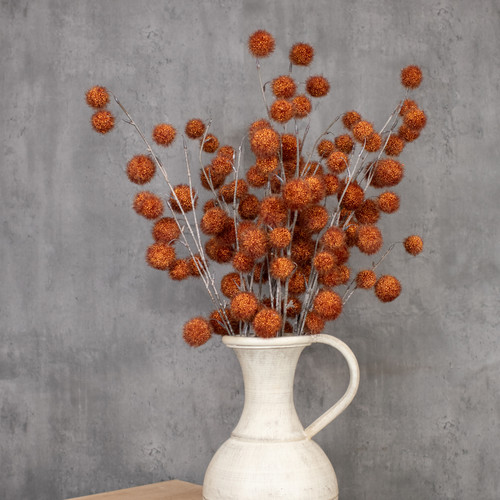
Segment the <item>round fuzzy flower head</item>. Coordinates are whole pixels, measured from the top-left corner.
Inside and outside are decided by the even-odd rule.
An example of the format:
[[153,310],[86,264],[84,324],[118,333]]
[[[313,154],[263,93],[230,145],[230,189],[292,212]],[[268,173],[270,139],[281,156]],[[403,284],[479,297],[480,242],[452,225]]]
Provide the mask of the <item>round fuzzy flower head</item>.
[[259,304],[258,300],[254,294],[250,292],[240,292],[232,298],[230,308],[232,317],[237,320],[246,321],[251,321],[257,312]]
[[187,122],[185,129],[186,136],[192,139],[197,139],[202,137],[205,131],[205,125],[201,119],[192,119]]
[[243,197],[238,207],[238,213],[242,219],[253,220],[259,215],[260,211],[260,202],[256,195],[249,194]]
[[415,256],[422,252],[423,248],[423,242],[421,237],[417,235],[411,235],[405,239],[404,244],[405,250],[412,255]]
[[361,252],[369,255],[374,254],[379,251],[382,246],[383,242],[382,235],[380,231],[376,226],[370,225],[364,225],[358,227],[357,234],[357,246]]
[[289,121],[294,115],[294,111],[292,103],[284,99],[278,99],[273,102],[270,108],[270,115],[272,119],[280,123],[285,123]]
[[301,148],[301,144],[295,135],[291,134],[283,134],[281,137],[281,143],[282,157],[284,162],[289,161],[295,161],[297,157],[298,152]]
[[165,217],[158,220],[154,225],[152,231],[152,235],[155,241],[158,242],[168,243],[177,239],[180,235],[180,230],[178,225],[174,218],[170,217]]
[[332,226],[325,232],[321,240],[322,244],[324,245],[326,249],[332,251],[336,250],[340,248],[344,245],[345,241],[345,235],[344,231],[340,228],[336,226]]
[[324,319],[327,320],[333,320],[337,318],[342,311],[342,298],[336,293],[330,290],[323,289],[318,292],[313,302],[314,307],[314,311]]
[[249,168],[246,174],[246,179],[249,185],[255,188],[259,188],[264,187],[267,183],[268,179],[268,175],[261,172],[257,166],[258,165],[254,165]]
[[251,271],[255,263],[254,259],[240,251],[235,253],[232,260],[233,267],[240,272],[247,273]]
[[412,129],[420,131],[421,129],[425,127],[427,120],[426,114],[422,110],[418,108],[414,108],[409,111],[404,115],[403,120],[405,125]]
[[240,245],[241,251],[250,257],[254,259],[260,258],[266,254],[267,250],[267,237],[266,233],[261,228],[253,227],[243,232],[240,236]]
[[401,285],[399,281],[394,277],[389,275],[385,275],[380,277],[377,281],[375,285],[375,293],[378,298],[383,302],[390,302],[396,299],[400,295],[401,289]]
[[357,112],[353,110],[347,112],[343,114],[342,120],[344,127],[349,130],[352,130],[355,125],[359,122],[361,121],[361,115]]
[[213,153],[218,149],[219,145],[219,141],[215,135],[211,134],[207,134],[203,143],[202,148],[204,152],[209,153]]
[[399,114],[403,116],[407,113],[412,109],[417,109],[418,107],[417,103],[413,100],[409,99],[405,99],[402,104],[401,107]]
[[350,135],[346,134],[342,134],[344,135],[337,136],[335,139],[335,147],[340,151],[346,154],[352,153],[351,152],[354,146],[354,144],[353,140]]
[[355,211],[355,215],[357,220],[360,224],[375,224],[378,220],[380,216],[378,205],[375,201],[370,199],[366,199],[360,207]]
[[280,329],[282,325],[282,320],[281,316],[278,312],[273,309],[269,308],[262,308],[256,315],[252,323],[256,336],[263,338],[268,338],[275,337]]
[[400,200],[399,196],[395,193],[388,191],[379,195],[377,202],[378,206],[381,211],[387,213],[392,213],[396,212],[399,208]]
[[320,141],[320,142],[317,147],[318,154],[323,158],[327,158],[329,156],[333,153],[335,149],[335,145],[332,141],[324,139],[325,140]]
[[348,210],[355,210],[361,206],[364,200],[364,192],[362,188],[354,181],[349,184],[345,190],[341,187],[338,192],[338,196],[339,200],[342,199],[342,207]]
[[315,76],[310,76],[306,82],[306,90],[310,96],[317,98],[326,96],[330,89],[330,85],[327,79],[322,76],[317,75]]
[[373,125],[367,121],[362,120],[353,125],[352,132],[355,139],[360,142],[364,142],[374,132]]
[[406,67],[402,69],[401,74],[401,82],[403,86],[409,88],[414,89],[418,87],[421,83],[423,78],[421,69],[418,66],[412,65]]
[[210,323],[206,319],[202,317],[195,317],[190,320],[184,325],[183,330],[183,338],[190,346],[194,347],[198,347],[204,344],[211,338],[212,330]]
[[280,147],[280,143],[279,136],[273,129],[267,127],[258,130],[254,133],[252,138],[250,142],[252,150],[257,157],[268,157],[277,155]]
[[153,177],[155,173],[155,165],[151,159],[147,156],[143,155],[137,155],[132,158],[129,162],[127,166],[127,175],[130,181],[137,184],[141,185],[149,182]]
[[248,133],[248,134],[251,140],[252,139],[256,131],[266,128],[271,128],[271,125],[269,121],[265,119],[261,119],[252,123],[249,128]]
[[212,161],[210,165],[211,169],[214,174],[218,176],[225,177],[231,173],[233,168],[232,163],[232,159],[222,156],[217,155]]
[[339,186],[340,188],[340,183],[339,178],[335,175],[331,173],[324,175],[323,180],[327,196],[330,196],[338,192]]
[[294,112],[294,116],[299,119],[308,116],[311,111],[312,107],[311,102],[307,96],[302,94],[295,97],[292,101]]
[[223,209],[218,207],[215,207],[208,210],[203,216],[201,220],[200,227],[202,231],[206,234],[211,235],[215,235],[221,233],[225,228],[228,217],[226,213]]
[[272,81],[272,90],[274,95],[279,98],[288,99],[293,97],[296,91],[296,84],[294,79],[287,75],[283,75],[276,78]]
[[346,170],[349,163],[349,159],[347,155],[343,152],[339,151],[334,151],[328,156],[327,161],[327,166],[333,173],[337,174],[341,173]]
[[163,123],[155,126],[153,130],[152,136],[154,141],[159,145],[165,146],[169,146],[174,140],[176,136],[176,130],[173,126],[168,124]]
[[320,205],[313,205],[306,208],[301,212],[300,221],[304,228],[311,233],[319,233],[325,227],[328,222],[329,214],[327,210],[324,206]]
[[148,219],[152,220],[160,217],[163,213],[164,208],[162,200],[157,196],[150,192],[146,191],[142,191],[137,194],[134,199],[133,206],[134,210],[140,215]]
[[275,46],[275,39],[271,34],[266,31],[262,30],[258,30],[252,34],[249,38],[248,43],[249,50],[252,55],[258,58],[265,57],[269,56],[274,50]]
[[313,311],[306,314],[305,327],[308,333],[313,334],[319,334],[324,329],[325,325],[325,320],[318,314]]
[[183,211],[188,212],[193,209],[193,199],[195,207],[197,204],[197,197],[195,191],[190,189],[191,188],[187,185],[182,184],[175,187],[172,194],[171,193],[170,202],[173,210],[180,213]]
[[305,179],[311,191],[311,203],[318,203],[323,200],[326,194],[326,189],[324,183],[323,176],[317,175],[313,176],[310,176]]
[[155,243],[147,249],[146,256],[146,260],[149,265],[154,268],[160,270],[166,270],[174,263],[176,256],[174,247],[166,243]]
[[404,173],[404,169],[402,164],[390,158],[379,160],[376,166],[372,180],[371,185],[376,188],[389,187],[397,185],[402,180]]
[[221,280],[221,285],[220,287],[221,291],[226,297],[231,298],[235,296],[236,294],[240,292],[241,281],[238,273],[232,272],[234,273],[229,273],[223,276]]
[[382,139],[380,135],[378,133],[374,132],[367,137],[365,144],[365,150],[369,152],[375,152],[379,150],[381,148],[382,144]]
[[295,265],[289,258],[285,257],[277,257],[272,260],[270,266],[270,274],[275,278],[284,281],[289,278],[295,269]]
[[263,222],[273,227],[283,226],[287,221],[288,213],[284,200],[278,196],[268,196],[262,200],[260,210],[260,216]]
[[101,86],[93,86],[86,94],[86,101],[88,105],[94,108],[99,109],[104,107],[108,104],[109,100],[109,96],[108,92],[106,88]]
[[283,198],[288,208],[292,210],[300,210],[307,206],[311,201],[311,191],[307,182],[303,179],[298,178],[290,180],[286,183],[283,189]]
[[358,288],[364,289],[368,289],[372,288],[375,284],[377,280],[374,271],[370,270],[363,270],[359,271],[356,277],[356,284]]
[[295,65],[308,66],[312,62],[314,55],[314,49],[311,45],[304,43],[298,43],[293,45],[290,51],[289,56],[290,62]]
[[405,145],[405,141],[396,135],[391,135],[388,139],[384,149],[385,153],[390,156],[398,156],[403,150]]
[[191,269],[189,263],[187,259],[179,259],[174,261],[174,262],[169,268],[169,274],[170,278],[176,281],[180,281],[188,278],[191,274]]
[[272,230],[269,234],[269,240],[270,244],[273,248],[282,249],[287,247],[290,243],[292,239],[292,236],[288,228],[283,227],[279,227]]
[[403,123],[399,129],[398,132],[398,136],[402,139],[407,142],[411,142],[415,140],[419,137],[420,133],[420,130],[416,129],[414,129]]
[[114,126],[115,121],[113,116],[107,109],[102,111],[98,111],[92,116],[91,123],[93,128],[98,132],[102,134],[105,134],[111,130]]
[[319,275],[323,275],[332,272],[336,265],[337,261],[334,255],[325,251],[321,251],[323,252],[318,252],[314,258],[313,264],[317,271]]

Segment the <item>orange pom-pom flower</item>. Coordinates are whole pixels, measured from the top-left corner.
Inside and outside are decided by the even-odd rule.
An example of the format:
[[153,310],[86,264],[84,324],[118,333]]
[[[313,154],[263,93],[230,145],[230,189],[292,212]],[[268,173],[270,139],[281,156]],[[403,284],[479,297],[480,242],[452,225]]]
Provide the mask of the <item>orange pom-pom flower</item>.
[[276,78],[272,81],[272,90],[275,96],[279,98],[288,99],[293,97],[296,91],[296,85],[295,81],[291,77],[287,75],[283,75]]
[[275,337],[280,329],[282,325],[282,319],[280,314],[276,310],[269,308],[263,308],[256,314],[254,319],[252,323],[253,328],[255,332],[258,337],[267,338]]
[[183,337],[186,343],[193,347],[198,347],[204,344],[211,338],[212,328],[209,322],[205,318],[201,317],[195,317],[190,320],[184,325],[183,330]]
[[146,218],[151,220],[155,219],[159,217],[163,214],[164,206],[162,200],[157,196],[150,192],[146,191],[142,191],[137,194],[134,199],[133,207],[136,212]]
[[363,270],[359,271],[356,277],[356,284],[358,288],[365,289],[369,289],[373,287],[377,281],[376,276],[374,271],[370,270]]
[[291,49],[289,55],[290,62],[295,65],[308,66],[312,62],[314,55],[314,49],[311,45],[304,43],[296,43]]
[[153,244],[147,249],[146,256],[146,260],[149,265],[154,268],[160,270],[166,270],[175,262],[176,256],[174,247],[166,243],[159,242]]
[[370,225],[363,225],[358,227],[357,234],[357,245],[360,251],[366,254],[370,255],[375,253],[379,251],[382,246],[383,242],[382,235],[380,231],[376,226]]
[[412,255],[415,256],[422,252],[423,248],[423,242],[421,237],[417,235],[411,235],[406,238],[404,242],[404,247],[407,252]]
[[108,104],[109,100],[109,94],[106,88],[101,86],[93,86],[86,94],[86,100],[88,105],[94,108],[99,109],[104,107]]
[[176,129],[171,125],[162,123],[155,126],[153,130],[152,136],[154,141],[158,144],[164,146],[168,146],[175,140],[176,134]]
[[399,281],[393,276],[385,275],[380,277],[377,281],[375,285],[375,293],[378,298],[383,302],[390,302],[396,299],[400,295],[401,291],[401,285]]
[[342,299],[337,293],[330,290],[324,289],[318,292],[313,302],[314,307],[313,311],[326,320],[333,320],[337,318],[342,311]]
[[205,131],[205,125],[201,119],[190,119],[186,124],[185,128],[185,132],[188,137],[192,139],[197,139],[202,137]]
[[127,166],[127,175],[130,181],[137,184],[142,185],[149,182],[153,177],[155,173],[155,165],[152,160],[148,156],[142,155],[137,155],[132,158],[129,162]]
[[180,213],[181,211],[187,212],[191,211],[197,204],[197,198],[195,190],[190,188],[188,185],[182,184],[175,187],[172,194],[171,193],[170,202],[173,210]]
[[111,130],[114,126],[115,119],[113,115],[107,109],[102,111],[98,111],[92,116],[91,123],[94,129],[101,134],[105,134]]
[[246,321],[251,321],[257,312],[259,304],[258,300],[254,294],[250,292],[240,292],[232,298],[230,308],[232,317],[237,320]]
[[152,231],[152,235],[155,241],[158,242],[168,243],[172,241],[177,239],[180,235],[180,230],[178,225],[175,219],[171,217],[165,217],[158,220],[154,225]]
[[317,75],[315,76],[310,76],[306,82],[306,90],[310,96],[317,98],[322,97],[327,95],[330,89],[330,85],[327,79],[322,76]]
[[294,111],[293,106],[291,102],[284,99],[278,99],[273,102],[270,108],[269,113],[272,119],[280,123],[285,123],[289,121],[294,115]]
[[300,119],[308,116],[311,111],[312,107],[311,102],[307,96],[303,95],[297,95],[292,101],[294,112],[294,116]]
[[258,58],[266,57],[270,55],[274,50],[275,46],[275,40],[273,36],[268,32],[264,30],[258,30],[252,34],[249,38],[248,43],[249,50],[252,55]]
[[413,89],[417,88],[421,83],[423,78],[421,69],[418,66],[412,65],[406,67],[402,69],[401,74],[401,82],[403,86],[408,88]]

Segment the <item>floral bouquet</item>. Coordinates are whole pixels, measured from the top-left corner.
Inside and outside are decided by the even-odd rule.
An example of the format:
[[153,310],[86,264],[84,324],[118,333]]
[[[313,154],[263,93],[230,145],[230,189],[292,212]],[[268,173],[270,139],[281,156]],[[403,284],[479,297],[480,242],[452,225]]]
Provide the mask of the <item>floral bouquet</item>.
[[[214,305],[207,317],[197,316],[186,323],[183,330],[184,340],[193,347],[203,345],[213,334],[270,337],[321,333],[327,322],[337,318],[356,289],[372,290],[383,303],[393,301],[401,293],[401,284],[393,275],[377,275],[377,266],[397,244],[402,244],[409,254],[417,256],[423,249],[422,239],[416,235],[409,236],[402,242],[393,243],[375,262],[354,272],[348,262],[353,249],[370,256],[382,252],[383,235],[377,225],[381,218],[398,210],[401,198],[392,190],[404,177],[404,165],[397,159],[407,145],[417,139],[426,122],[426,115],[408,94],[422,82],[422,72],[418,66],[407,66],[400,73],[405,93],[381,129],[377,132],[372,124],[353,109],[337,116],[315,140],[307,140],[315,103],[330,92],[330,83],[323,75],[311,75],[307,69],[314,59],[314,48],[305,43],[297,43],[289,51],[289,72],[263,83],[260,61],[274,52],[275,40],[268,32],[259,29],[249,37],[248,48],[255,59],[266,115],[250,124],[239,146],[222,145],[211,129],[211,123],[198,118],[187,120],[181,140],[187,175],[186,183],[173,186],[167,168],[153,147],[171,147],[178,139],[178,131],[172,124],[162,123],[154,126],[150,141],[119,100],[106,88],[97,85],[86,93],[87,103],[96,110],[91,120],[94,129],[104,135],[114,128],[116,118],[107,108],[111,96],[129,123],[141,137],[146,148],[128,161],[127,174],[130,181],[140,186],[149,182],[158,170],[168,185],[171,197],[163,199],[147,189],[136,193],[132,209],[152,223],[152,242],[146,252],[146,263],[177,281],[194,278],[202,281]],[[254,165],[242,166],[242,151],[249,146],[255,158]],[[215,262],[230,268],[219,282],[212,268]],[[188,141],[193,141],[198,164],[194,166]],[[202,205],[201,188],[209,195]]]

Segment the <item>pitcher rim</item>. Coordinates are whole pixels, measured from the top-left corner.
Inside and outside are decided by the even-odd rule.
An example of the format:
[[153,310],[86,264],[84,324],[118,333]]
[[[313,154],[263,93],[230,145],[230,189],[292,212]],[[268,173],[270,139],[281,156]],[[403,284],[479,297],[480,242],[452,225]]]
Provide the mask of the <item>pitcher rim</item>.
[[222,340],[225,345],[231,348],[241,347],[248,348],[256,348],[260,349],[299,346],[308,346],[314,342],[314,335],[306,335],[302,336],[292,335],[280,337],[266,338],[240,336],[236,335],[234,336],[223,336]]

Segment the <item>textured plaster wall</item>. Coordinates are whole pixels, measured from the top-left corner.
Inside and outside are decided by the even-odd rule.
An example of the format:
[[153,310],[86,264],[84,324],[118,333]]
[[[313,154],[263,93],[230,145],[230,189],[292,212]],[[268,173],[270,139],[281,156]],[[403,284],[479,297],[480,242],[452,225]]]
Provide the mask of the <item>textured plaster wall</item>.
[[[266,79],[287,71],[286,54],[292,43],[303,40],[317,47],[313,70],[331,78],[332,90],[317,112],[311,131],[316,133],[339,113],[354,107],[380,127],[400,96],[399,71],[405,64],[421,64],[426,82],[416,95],[430,118],[422,137],[403,152],[406,169],[400,213],[386,219],[385,239],[390,243],[417,231],[426,239],[425,253],[413,260],[398,250],[383,265],[383,271],[398,275],[405,290],[398,300],[384,307],[369,293],[355,295],[343,316],[328,330],[348,343],[359,358],[362,380],[353,406],[316,437],[336,467],[342,500],[500,499],[500,400],[499,279],[500,256],[499,89],[500,7],[496,0],[393,0],[289,1],[169,0],[131,1],[0,0],[1,175],[0,190],[0,498],[8,500],[52,500],[177,478],[200,483],[211,456],[236,424],[244,398],[237,360],[216,340],[194,352],[183,343],[180,333],[184,320],[211,307],[202,289],[191,282],[176,285],[143,263],[144,251],[150,240],[149,225],[129,209],[135,189],[123,173],[127,160],[142,149],[139,141],[124,124],[104,138],[91,131],[83,92],[97,82],[113,89],[147,131],[161,120],[182,126],[193,115],[213,119],[213,130],[225,141],[237,146],[249,123],[263,114],[254,64],[245,47],[248,34],[261,27],[275,34],[278,50],[263,70]],[[347,382],[345,363],[335,352],[314,346],[303,355],[297,372],[296,403],[303,423],[309,423],[340,396]],[[175,182],[184,178],[180,141],[163,155]]]

